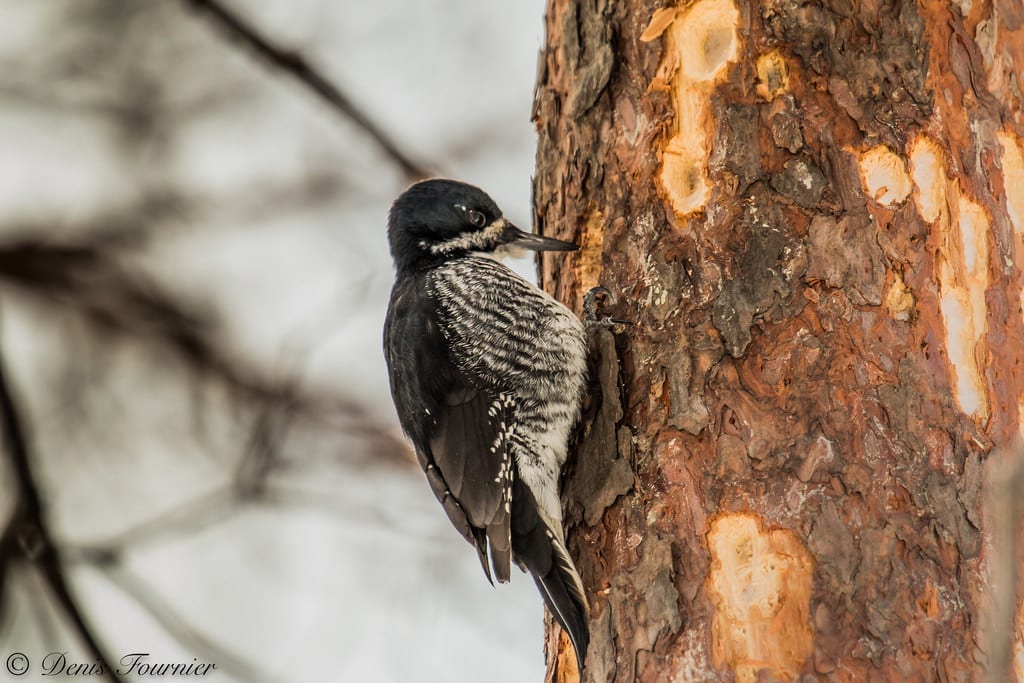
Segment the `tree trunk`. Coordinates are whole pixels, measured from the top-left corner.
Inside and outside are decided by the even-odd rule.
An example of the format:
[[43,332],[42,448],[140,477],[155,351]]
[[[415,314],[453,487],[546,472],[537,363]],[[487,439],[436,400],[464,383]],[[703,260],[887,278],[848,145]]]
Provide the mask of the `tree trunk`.
[[[721,680],[974,680],[989,666],[997,677],[1024,680],[1024,619],[1019,582],[1006,568],[1020,565],[1020,526],[1009,513],[1023,488],[1008,486],[1024,405],[1022,290],[1024,246],[1024,11],[1019,0],[868,0],[702,0],[666,9],[649,0],[549,0],[535,109],[539,140],[534,199],[539,230],[580,243],[577,255],[543,257],[541,278],[550,292],[579,308],[583,292],[600,283],[619,298],[610,313],[633,322],[624,333],[596,332],[593,404],[565,487],[570,543],[590,596],[592,643],[582,680],[603,682]],[[549,623],[549,680],[576,681],[570,646]],[[985,634],[992,603],[1005,617]]]

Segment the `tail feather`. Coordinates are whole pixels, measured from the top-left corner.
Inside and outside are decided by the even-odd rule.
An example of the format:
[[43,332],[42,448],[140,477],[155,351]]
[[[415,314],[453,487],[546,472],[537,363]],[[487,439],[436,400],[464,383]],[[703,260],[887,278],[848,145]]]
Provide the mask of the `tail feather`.
[[581,580],[564,547],[556,541],[551,545],[555,555],[555,561],[545,575],[533,574],[534,579],[549,610],[569,636],[576,654],[579,670],[582,671],[589,643],[589,608],[582,586]]
[[491,563],[495,577],[499,583],[507,583],[510,579],[511,555],[511,545],[508,518],[504,517],[504,524],[489,526],[486,531]]
[[485,530],[471,527],[471,541],[475,547],[481,566],[489,583],[493,586],[494,582],[487,554],[487,538]]
[[561,529],[552,529],[541,517],[532,492],[517,479],[512,498],[512,549],[517,562],[531,573],[549,610],[569,636],[575,650],[580,669],[582,669],[589,643],[589,608],[581,579],[565,546]]

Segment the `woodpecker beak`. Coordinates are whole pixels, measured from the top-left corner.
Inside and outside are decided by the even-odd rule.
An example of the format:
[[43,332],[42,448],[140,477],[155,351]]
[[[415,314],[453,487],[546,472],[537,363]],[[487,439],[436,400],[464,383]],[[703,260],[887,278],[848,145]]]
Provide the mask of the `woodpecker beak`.
[[575,251],[579,249],[577,244],[522,231],[510,223],[506,223],[504,234],[507,240],[506,244],[514,248],[519,248],[534,251],[549,251],[560,252]]

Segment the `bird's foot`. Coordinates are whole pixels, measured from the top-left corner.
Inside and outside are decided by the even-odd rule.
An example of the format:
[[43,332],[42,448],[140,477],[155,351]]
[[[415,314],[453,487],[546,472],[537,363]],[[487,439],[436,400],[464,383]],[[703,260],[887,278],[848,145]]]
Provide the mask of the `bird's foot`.
[[615,318],[609,315],[604,315],[605,310],[617,303],[617,299],[611,291],[606,288],[598,286],[592,288],[584,295],[583,302],[584,322],[588,329],[600,327],[608,329],[614,332],[620,332],[622,326],[633,325],[631,321],[624,320]]

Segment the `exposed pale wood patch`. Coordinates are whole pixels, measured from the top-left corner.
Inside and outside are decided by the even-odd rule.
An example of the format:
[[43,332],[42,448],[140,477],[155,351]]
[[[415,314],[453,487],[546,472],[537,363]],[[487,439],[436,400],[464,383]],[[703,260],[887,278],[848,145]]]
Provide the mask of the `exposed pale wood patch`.
[[961,195],[956,186],[956,204],[951,207],[955,213],[955,221],[940,221],[940,228],[943,232],[943,247],[939,257],[940,306],[943,316],[946,346],[954,374],[957,400],[962,410],[979,422],[987,420],[990,414],[987,385],[983,372],[983,341],[986,330],[987,305],[984,297],[990,281],[988,272],[990,219],[985,209],[972,200]]
[[917,135],[909,147],[911,172],[915,186],[914,201],[919,213],[926,222],[933,222],[938,219],[940,212],[944,207],[946,194],[945,190],[946,184],[945,169],[941,149],[936,141],[925,135]]
[[768,669],[774,677],[790,680],[796,677],[813,648],[813,634],[810,624],[810,599],[813,587],[814,559],[795,534],[785,529],[764,529],[759,518],[749,513],[733,513],[720,516],[712,522],[707,538],[711,556],[711,571],[708,582],[715,611],[712,626],[712,655],[717,666],[726,665],[734,671],[735,680],[741,683],[758,681],[758,671]]
[[911,181],[902,158],[883,145],[877,145],[858,156],[859,168],[862,185],[867,195],[875,201],[886,206],[892,206],[902,202],[909,196],[911,189]]
[[707,201],[709,190],[707,166],[713,132],[709,96],[715,84],[723,77],[729,64],[737,59],[739,44],[737,28],[741,16],[733,0],[701,0],[685,10],[679,10],[666,32],[664,57],[653,87],[666,87],[672,92],[675,114],[672,136],[663,150],[659,180],[676,214],[684,216],[702,209]]
[[992,218],[986,209],[965,195],[958,182],[948,181],[943,150],[936,141],[924,135],[918,135],[909,146],[909,153],[915,205],[922,218],[932,223],[940,239],[937,266],[945,344],[952,372],[956,398],[961,409],[981,424],[990,416],[989,393],[983,369],[986,365],[984,358],[988,308],[984,297],[990,283],[989,266],[989,242]]
[[548,666],[545,676],[546,683],[580,683],[581,676],[577,663],[575,652],[567,635],[562,629],[557,627],[548,630],[548,636],[546,640],[546,647],[549,651]]
[[575,257],[575,270],[577,281],[577,295],[582,301],[582,296],[592,288],[599,285],[602,267],[602,259],[605,229],[604,215],[602,211],[594,209],[589,215],[580,234],[579,243],[580,248]]
[[787,62],[777,49],[758,57],[757,63],[758,83],[756,87],[757,94],[767,100],[771,100],[789,90],[789,70]]
[[1011,132],[1002,131],[996,134],[1002,149],[1001,162],[1008,213],[1016,235],[1024,236],[1024,157],[1021,150],[1021,140]]
[[915,306],[915,299],[912,293],[905,283],[900,273],[896,272],[894,282],[888,291],[885,302],[888,312],[894,319],[906,322],[912,318]]

